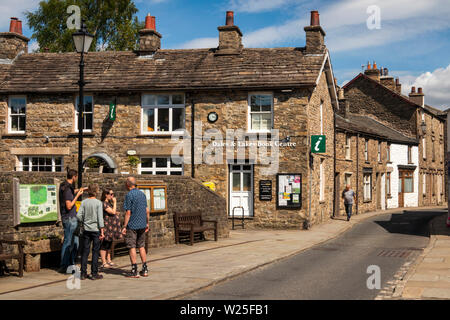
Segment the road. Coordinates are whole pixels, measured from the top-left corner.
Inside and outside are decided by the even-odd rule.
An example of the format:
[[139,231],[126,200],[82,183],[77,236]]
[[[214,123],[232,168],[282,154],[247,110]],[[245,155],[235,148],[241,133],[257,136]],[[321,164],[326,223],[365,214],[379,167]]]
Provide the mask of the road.
[[444,214],[444,211],[406,211],[398,214],[388,214],[374,217],[354,226],[351,230],[337,238],[303,252],[292,257],[253,271],[239,277],[193,294],[184,298],[190,300],[212,300],[221,299],[246,300],[273,299],[280,300],[303,299],[342,299],[347,300],[374,299],[380,291],[379,289],[368,289],[367,280],[372,274],[367,272],[368,266],[380,266],[381,290],[388,281],[393,280],[395,273],[407,262],[414,261],[427,245],[429,241],[428,222],[435,216]]

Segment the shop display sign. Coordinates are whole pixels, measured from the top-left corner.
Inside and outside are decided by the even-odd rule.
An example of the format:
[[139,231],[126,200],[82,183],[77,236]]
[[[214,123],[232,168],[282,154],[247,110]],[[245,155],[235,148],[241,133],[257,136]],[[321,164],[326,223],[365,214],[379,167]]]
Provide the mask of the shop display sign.
[[270,180],[260,180],[259,183],[259,200],[262,201],[271,201],[272,199],[272,181]]
[[290,208],[301,208],[301,185],[302,181],[301,178],[301,174],[277,174],[277,209]]
[[148,208],[149,208],[151,213],[163,213],[167,212],[167,190],[166,186],[140,186],[139,184],[138,189],[142,190],[146,196]]
[[19,187],[18,199],[14,199],[19,206],[20,223],[30,223],[54,221],[58,221],[58,206],[57,185],[34,185],[20,184]]

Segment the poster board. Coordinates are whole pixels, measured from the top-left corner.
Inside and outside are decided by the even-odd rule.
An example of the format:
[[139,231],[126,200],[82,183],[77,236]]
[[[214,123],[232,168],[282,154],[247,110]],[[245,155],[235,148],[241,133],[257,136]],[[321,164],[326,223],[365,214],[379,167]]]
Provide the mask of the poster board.
[[300,209],[302,206],[302,178],[301,174],[297,173],[288,173],[286,174],[277,174],[277,209],[290,209],[288,208],[296,209]]
[[59,208],[58,189],[56,184],[20,184],[18,179],[14,179],[13,184],[14,210],[14,226],[30,223],[53,222],[57,222],[59,219]]
[[148,208],[150,209],[150,213],[166,213],[168,209],[167,208],[167,187],[162,185],[139,185],[138,188],[146,194]]

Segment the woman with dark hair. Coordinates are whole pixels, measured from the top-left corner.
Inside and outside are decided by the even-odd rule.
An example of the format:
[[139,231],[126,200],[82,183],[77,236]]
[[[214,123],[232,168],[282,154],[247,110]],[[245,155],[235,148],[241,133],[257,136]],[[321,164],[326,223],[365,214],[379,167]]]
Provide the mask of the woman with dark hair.
[[120,222],[119,215],[117,208],[117,201],[115,196],[113,190],[107,189],[102,192],[101,200],[103,203],[103,213],[105,228],[105,237],[101,243],[100,254],[102,261],[102,268],[108,268],[116,265],[111,261],[111,247],[113,240],[122,238]]

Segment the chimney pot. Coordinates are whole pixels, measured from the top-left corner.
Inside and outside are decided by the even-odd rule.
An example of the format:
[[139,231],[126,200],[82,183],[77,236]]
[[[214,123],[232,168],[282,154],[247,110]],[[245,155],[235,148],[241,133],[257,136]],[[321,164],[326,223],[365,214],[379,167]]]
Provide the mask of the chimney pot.
[[150,15],[150,12],[146,17],[145,24],[145,28],[143,29],[152,30],[156,31],[156,28],[155,17]]
[[226,26],[233,26],[234,24],[234,12],[232,11],[227,11],[226,14]]
[[320,20],[318,11],[311,11],[311,18],[310,25],[313,26],[320,26]]
[[373,69],[372,68],[370,62],[368,62],[367,65],[367,70]]
[[397,87],[400,83],[399,84],[399,79],[397,78],[396,77],[395,82],[395,83]]
[[414,89],[417,89],[413,86],[411,89],[411,93],[415,93],[417,91]]
[[14,17],[11,17],[10,25],[10,29],[9,32],[11,32],[16,33],[17,25],[18,18]]
[[420,86],[418,89],[418,93],[421,94],[423,94],[422,89]]
[[373,63],[373,69],[377,69],[377,65],[375,61]]

